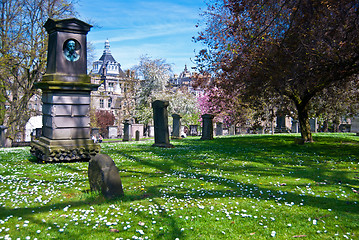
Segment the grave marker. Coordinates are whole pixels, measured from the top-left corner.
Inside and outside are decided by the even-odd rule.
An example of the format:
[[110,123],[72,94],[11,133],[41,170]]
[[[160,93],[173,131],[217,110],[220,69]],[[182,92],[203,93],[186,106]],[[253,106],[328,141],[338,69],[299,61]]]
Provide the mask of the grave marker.
[[173,147],[169,140],[168,119],[168,113],[167,108],[170,102],[161,100],[157,100],[152,103],[153,112],[154,128],[154,132],[155,142],[152,146],[169,148]]
[[99,85],[91,84],[90,78],[87,74],[87,55],[86,36],[92,26],[75,18],[59,20],[48,19],[44,26],[49,35],[47,65],[46,73],[43,77],[42,81],[36,84],[36,87],[42,90],[43,114],[43,125],[41,137],[31,142],[31,153],[39,159],[46,162],[71,161],[87,161],[100,151],[100,146],[92,141],[90,137],[89,112],[91,91],[97,89]]

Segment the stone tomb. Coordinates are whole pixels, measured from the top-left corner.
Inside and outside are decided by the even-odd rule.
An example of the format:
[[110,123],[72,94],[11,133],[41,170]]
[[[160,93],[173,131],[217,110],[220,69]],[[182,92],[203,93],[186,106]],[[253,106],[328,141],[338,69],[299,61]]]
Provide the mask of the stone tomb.
[[90,121],[89,117],[90,97],[91,91],[97,89],[98,85],[91,84],[90,78],[87,74],[87,58],[86,35],[92,26],[72,17],[71,19],[58,20],[48,19],[44,26],[49,35],[47,69],[42,81],[36,84],[36,87],[42,89],[42,101],[43,125],[42,134],[39,139],[34,139],[31,143],[31,153],[42,161],[48,162],[69,161],[88,161],[91,157],[99,152],[100,146],[92,141],[90,135]]

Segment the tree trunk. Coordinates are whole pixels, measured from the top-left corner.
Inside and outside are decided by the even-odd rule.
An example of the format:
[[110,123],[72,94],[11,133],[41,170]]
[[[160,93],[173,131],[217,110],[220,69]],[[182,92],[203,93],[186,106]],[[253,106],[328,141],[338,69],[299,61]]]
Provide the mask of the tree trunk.
[[313,142],[309,120],[308,112],[306,106],[298,105],[297,106],[299,122],[300,126],[301,136],[305,143],[306,142]]

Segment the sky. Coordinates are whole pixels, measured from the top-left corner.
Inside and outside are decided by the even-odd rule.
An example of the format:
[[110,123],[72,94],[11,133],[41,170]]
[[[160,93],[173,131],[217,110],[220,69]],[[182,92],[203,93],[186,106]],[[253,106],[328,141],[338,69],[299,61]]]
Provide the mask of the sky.
[[95,49],[95,60],[99,59],[103,53],[105,40],[108,39],[110,43],[110,49],[113,56],[121,65],[122,70],[129,69],[138,64],[140,56],[146,55],[154,59],[164,59],[168,63],[172,65],[173,73],[180,74],[186,65],[190,71],[195,66],[194,59],[196,53],[204,47],[199,43],[194,43],[191,38],[197,35],[199,30],[196,25],[201,19],[200,13],[206,9],[205,0],[92,0],[80,0],[75,9],[79,12],[78,19],[94,25],[87,36],[87,40],[92,43]]

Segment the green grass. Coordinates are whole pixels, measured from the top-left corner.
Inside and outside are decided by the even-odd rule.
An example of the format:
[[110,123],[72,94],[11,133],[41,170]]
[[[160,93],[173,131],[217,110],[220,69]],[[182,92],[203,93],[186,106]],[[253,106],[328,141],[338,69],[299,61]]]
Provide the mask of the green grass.
[[0,239],[155,239],[275,239],[292,239],[296,237],[307,239],[359,239],[359,139],[352,134],[314,134],[314,143],[302,145],[294,145],[294,139],[297,135],[284,134],[282,135],[253,135],[217,138],[211,141],[202,141],[197,138],[188,138],[171,142],[176,148],[167,149],[151,147],[154,141],[107,143],[102,143],[102,152],[111,156],[119,169],[125,194],[122,199],[106,200],[99,194],[89,192],[87,173],[88,163],[37,164],[35,160],[29,153],[29,148],[7,149],[0,149]]

